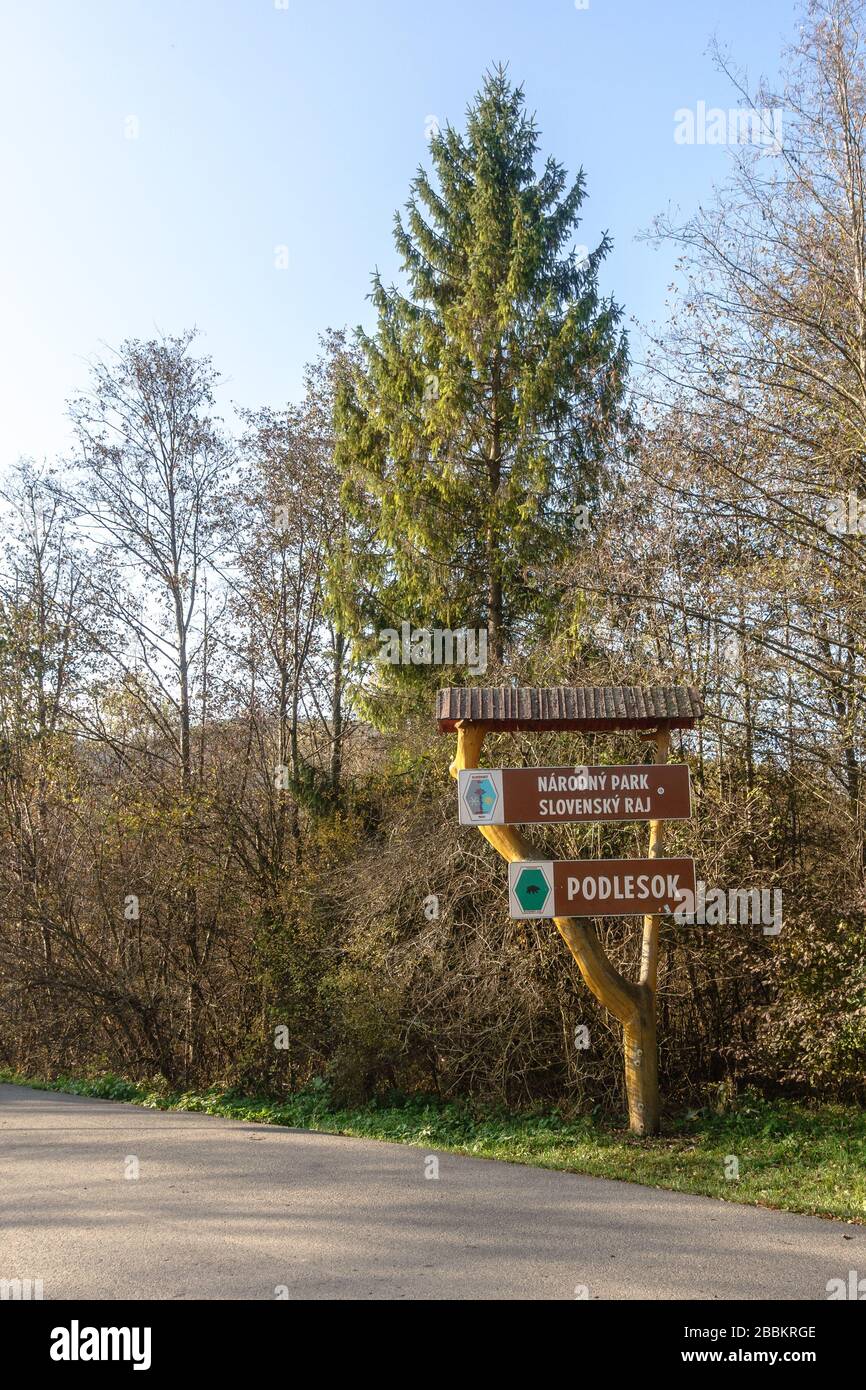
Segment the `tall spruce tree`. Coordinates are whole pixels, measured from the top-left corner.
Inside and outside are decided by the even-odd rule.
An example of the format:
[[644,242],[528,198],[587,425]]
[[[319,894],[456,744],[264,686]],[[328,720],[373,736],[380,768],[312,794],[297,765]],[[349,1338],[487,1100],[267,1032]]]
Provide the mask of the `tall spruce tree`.
[[356,635],[356,651],[370,650],[383,626],[486,628],[489,656],[498,663],[522,651],[556,609],[556,567],[588,539],[587,520],[621,424],[627,349],[618,306],[598,293],[598,270],[611,245],[607,236],[588,255],[573,244],[586,188],[582,170],[570,186],[565,169],[550,157],[535,174],[539,135],[522,93],[499,67],[489,74],[468,110],[465,134],[448,126],[429,141],[435,181],[419,168],[403,217],[395,215],[395,239],[405,274],[405,293],[374,276],[372,296],[379,320],[372,336],[358,330],[359,365],[337,398],[337,457],[348,505],[373,525],[371,546],[344,557],[335,596]]

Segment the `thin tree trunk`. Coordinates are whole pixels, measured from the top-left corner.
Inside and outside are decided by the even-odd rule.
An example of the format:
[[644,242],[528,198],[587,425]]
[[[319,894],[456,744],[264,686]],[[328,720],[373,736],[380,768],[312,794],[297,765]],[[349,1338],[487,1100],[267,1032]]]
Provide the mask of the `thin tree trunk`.
[[343,665],[345,653],[346,641],[344,634],[338,630],[334,630],[333,637],[332,729],[332,744],[330,766],[330,781],[332,795],[335,801],[339,800],[342,765],[343,737]]

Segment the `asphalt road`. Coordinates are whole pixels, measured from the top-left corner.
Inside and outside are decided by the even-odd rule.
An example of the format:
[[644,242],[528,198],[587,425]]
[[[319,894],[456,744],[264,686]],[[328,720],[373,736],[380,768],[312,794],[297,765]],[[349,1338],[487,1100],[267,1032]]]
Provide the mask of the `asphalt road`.
[[584,1286],[590,1299],[827,1299],[826,1282],[858,1268],[866,1275],[866,1229],[617,1182],[439,1153],[438,1179],[425,1176],[434,1151],[245,1123],[0,1085],[0,1278],[43,1279],[44,1299],[494,1299],[575,1299]]

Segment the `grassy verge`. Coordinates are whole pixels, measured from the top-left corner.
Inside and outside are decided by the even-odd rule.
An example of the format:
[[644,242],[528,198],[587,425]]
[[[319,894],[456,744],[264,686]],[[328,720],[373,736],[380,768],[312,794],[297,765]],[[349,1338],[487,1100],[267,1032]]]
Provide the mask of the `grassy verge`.
[[336,1108],[323,1082],[282,1101],[217,1089],[177,1094],[108,1075],[88,1080],[64,1077],[49,1081],[0,1070],[2,1081],[164,1109],[194,1111],[250,1121],[415,1145],[433,1151],[446,1151],[616,1179],[739,1202],[866,1223],[866,1111],[852,1107],[823,1106],[812,1108],[747,1096],[722,1114],[700,1109],[669,1118],[661,1138],[641,1141],[609,1122],[590,1117],[564,1118],[555,1112],[514,1114],[414,1098],[347,1109]]

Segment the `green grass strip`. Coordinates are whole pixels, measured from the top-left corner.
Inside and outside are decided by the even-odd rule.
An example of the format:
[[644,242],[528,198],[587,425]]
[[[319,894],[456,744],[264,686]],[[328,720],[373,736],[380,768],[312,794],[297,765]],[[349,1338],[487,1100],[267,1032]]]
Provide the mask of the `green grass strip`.
[[87,1080],[63,1076],[50,1080],[0,1070],[0,1081],[166,1110],[192,1111],[253,1122],[414,1145],[430,1151],[444,1151],[620,1180],[748,1204],[866,1223],[866,1112],[859,1108],[827,1105],[812,1107],[746,1095],[721,1114],[705,1109],[668,1116],[661,1137],[641,1140],[609,1120],[592,1117],[563,1118],[559,1113],[515,1113],[412,1097],[348,1108],[336,1108],[324,1081],[282,1100],[218,1089],[178,1093],[105,1075]]

